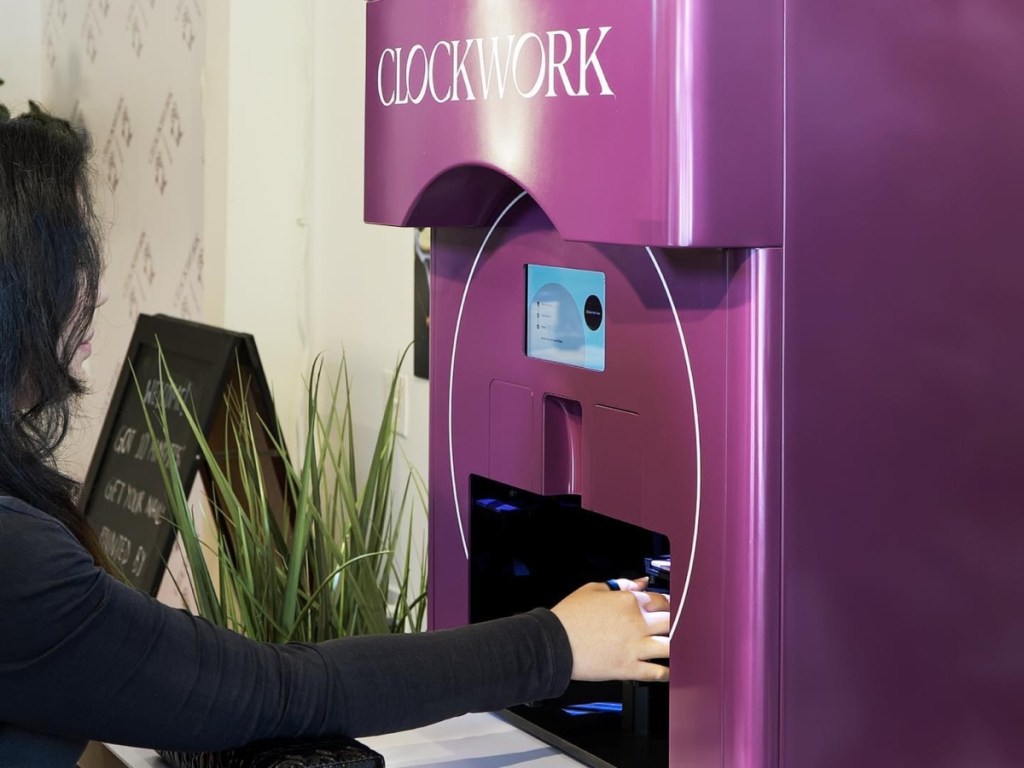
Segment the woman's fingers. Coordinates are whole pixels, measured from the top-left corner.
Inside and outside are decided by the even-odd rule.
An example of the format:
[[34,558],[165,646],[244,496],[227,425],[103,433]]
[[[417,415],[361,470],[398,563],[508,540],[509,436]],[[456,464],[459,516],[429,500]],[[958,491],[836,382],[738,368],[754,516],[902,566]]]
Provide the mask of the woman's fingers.
[[634,668],[633,679],[643,682],[664,682],[669,680],[669,667],[662,664],[652,663],[653,660],[666,659],[669,653],[669,642],[667,637],[661,636],[653,636],[646,639],[639,650],[637,663]]
[[664,593],[646,591],[649,581],[648,576],[635,580],[623,578],[609,579],[604,583],[614,591],[623,591],[632,593],[645,611],[661,611],[668,610],[670,600],[668,595]]
[[667,659],[669,655],[669,641],[668,637],[661,635],[657,635],[646,638],[641,644],[639,651],[638,658],[644,661],[648,661],[656,659]]
[[567,597],[552,609],[565,628],[573,655],[573,680],[661,680],[666,679],[667,672],[663,666],[649,663],[650,659],[665,658],[668,654],[668,634],[670,627],[669,602],[667,596],[639,591],[640,583],[625,579],[625,588],[616,589],[607,583],[586,585]]
[[669,611],[646,611],[642,614],[645,620],[650,634],[655,635],[664,635],[667,649],[667,635],[669,634],[671,617]]
[[634,594],[638,602],[645,610],[652,611],[669,610],[669,596],[664,593],[646,591],[649,583],[649,577],[643,577],[637,580],[622,578],[610,579],[604,583],[614,591],[625,591]]
[[639,592],[645,590],[649,581],[648,577],[644,577],[635,580],[626,578],[620,578],[610,579],[605,582],[609,588],[618,591],[622,591]]
[[636,668],[634,679],[641,682],[667,682],[669,679],[669,667],[648,662],[640,662]]
[[633,592],[634,595],[638,602],[645,611],[668,611],[671,603],[668,595],[663,593],[649,592]]

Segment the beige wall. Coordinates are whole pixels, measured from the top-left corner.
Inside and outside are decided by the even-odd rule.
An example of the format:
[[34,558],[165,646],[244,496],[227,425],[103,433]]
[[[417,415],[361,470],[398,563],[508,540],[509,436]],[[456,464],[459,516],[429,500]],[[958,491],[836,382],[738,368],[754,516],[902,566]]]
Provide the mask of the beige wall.
[[37,0],[0,0],[0,76],[7,84],[0,88],[0,103],[5,103],[13,113],[25,110],[28,99],[38,99],[40,95],[43,60],[42,40],[43,4]]
[[309,215],[314,158],[310,155],[313,95],[310,90],[312,52],[309,45],[313,12],[308,2],[273,3],[220,0],[208,19],[208,63],[204,79],[206,86],[206,239],[215,244],[220,258],[211,262],[210,269],[221,273],[210,277],[220,288],[207,296],[208,321],[254,334],[288,437],[294,439],[301,410],[304,374],[314,354],[313,317],[309,286],[314,278]]
[[[302,377],[316,354],[324,353],[329,366],[336,365],[344,349],[352,376],[357,438],[365,461],[382,412],[384,371],[393,369],[399,352],[412,340],[413,312],[412,231],[367,225],[362,222],[363,84],[364,3],[309,0],[270,4],[230,0],[208,15],[207,69],[204,80],[207,97],[206,242],[223,250],[222,275],[208,278],[208,287],[223,280],[223,305],[217,306],[218,293],[207,293],[208,318],[255,335],[285,423],[294,425],[290,437],[299,437]],[[406,367],[409,377],[409,424],[402,451],[425,477],[427,465],[427,383],[411,377],[411,358]],[[426,515],[417,516],[418,536],[425,541]]]
[[[354,375],[357,401],[364,409],[357,422],[367,436],[383,408],[382,383],[383,371],[394,368],[396,358],[413,337],[413,231],[362,223],[363,198],[363,92],[365,3],[315,0],[315,140],[314,249],[316,269],[315,291],[317,347],[337,354],[343,345]],[[409,429],[402,446],[411,463],[426,477],[428,454],[428,383],[411,375],[411,354],[405,369],[409,376]],[[418,516],[422,541],[426,536],[426,516]]]

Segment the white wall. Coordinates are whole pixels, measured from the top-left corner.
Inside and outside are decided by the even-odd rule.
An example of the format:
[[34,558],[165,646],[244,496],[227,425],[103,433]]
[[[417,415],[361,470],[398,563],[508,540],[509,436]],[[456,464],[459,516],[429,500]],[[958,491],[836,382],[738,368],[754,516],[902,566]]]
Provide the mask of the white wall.
[[[315,271],[315,346],[336,358],[344,348],[354,380],[354,399],[359,408],[356,424],[367,443],[383,408],[382,380],[384,371],[394,368],[397,357],[413,337],[413,230],[363,224],[363,82],[365,39],[365,3],[315,0],[314,167],[313,247]],[[411,353],[404,368],[409,377],[409,430],[401,445],[411,464],[426,478],[428,454],[428,383],[412,376]],[[421,540],[426,541],[426,516],[417,515]]]
[[0,0],[0,78],[7,83],[0,88],[0,103],[5,103],[14,114],[26,109],[28,99],[38,100],[41,90],[42,64],[43,60],[42,43],[43,6],[42,0]]
[[[207,303],[209,320],[254,334],[274,391],[277,407],[291,439],[301,437],[302,378],[317,354],[324,353],[327,370],[335,369],[344,350],[352,377],[357,445],[365,467],[384,405],[383,379],[413,335],[412,231],[363,224],[362,214],[364,2],[305,0],[274,4],[235,0],[219,4],[208,16],[207,70],[203,81],[207,97],[206,240],[212,250],[224,250],[223,275],[209,274],[208,286],[223,281],[223,305],[212,288]],[[427,383],[411,377],[411,355],[405,369],[409,376],[407,436],[401,439],[403,453],[425,478],[427,469]],[[425,541],[426,516],[416,517],[419,540]],[[397,472],[396,485],[404,482],[404,472]]]
[[208,62],[204,80],[206,92],[206,239],[220,255],[211,265],[210,283],[219,287],[207,297],[207,321],[254,335],[287,437],[296,438],[303,404],[303,377],[316,350],[313,345],[314,310],[310,286],[315,277],[310,246],[312,175],[315,158],[311,155],[312,113],[311,66],[312,8],[309,2],[265,3],[246,0],[212,2],[208,25]]

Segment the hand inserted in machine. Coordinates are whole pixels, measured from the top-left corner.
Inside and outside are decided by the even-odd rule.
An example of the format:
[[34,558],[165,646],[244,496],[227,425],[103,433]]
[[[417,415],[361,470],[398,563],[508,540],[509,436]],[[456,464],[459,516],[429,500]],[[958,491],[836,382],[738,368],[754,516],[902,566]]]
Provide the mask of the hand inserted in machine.
[[667,658],[669,650],[670,606],[668,594],[647,592],[647,577],[638,580],[617,579],[604,583],[587,584],[569,595],[552,609],[565,627],[573,654],[573,680],[608,680],[667,681],[669,672],[668,668],[652,660]]

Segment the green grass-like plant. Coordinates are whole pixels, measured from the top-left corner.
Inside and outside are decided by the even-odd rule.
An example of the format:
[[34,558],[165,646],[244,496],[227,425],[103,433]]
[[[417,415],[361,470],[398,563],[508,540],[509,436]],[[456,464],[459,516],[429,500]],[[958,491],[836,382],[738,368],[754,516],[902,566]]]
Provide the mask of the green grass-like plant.
[[[334,377],[325,381],[322,357],[313,362],[306,388],[305,439],[297,460],[286,450],[278,424],[268,425],[259,418],[240,374],[226,392],[223,430],[208,438],[176,387],[161,351],[160,379],[174,394],[199,445],[215,527],[214,544],[204,543],[188,501],[189,491],[169,451],[157,451],[171,514],[187,564],[199,614],[219,626],[227,627],[258,640],[274,642],[315,642],[343,636],[422,630],[425,617],[425,560],[414,570],[411,513],[425,508],[425,488],[421,476],[411,467],[400,494],[391,489],[396,454],[397,381],[408,348],[396,366],[365,478],[360,484],[353,428],[350,379],[344,356]],[[159,405],[145,416],[155,443],[170,446],[171,438],[167,410],[161,397]],[[395,555],[404,541],[404,556]]]

